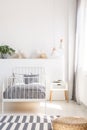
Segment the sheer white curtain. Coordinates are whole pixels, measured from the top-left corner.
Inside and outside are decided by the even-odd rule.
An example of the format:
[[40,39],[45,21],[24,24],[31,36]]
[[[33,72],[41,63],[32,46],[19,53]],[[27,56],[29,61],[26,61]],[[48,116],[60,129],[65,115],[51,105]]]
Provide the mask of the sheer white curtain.
[[77,21],[76,36],[76,46],[75,50],[76,48],[75,59],[75,67],[74,78],[75,76],[74,85],[74,91],[73,96],[75,100],[79,103],[80,103],[79,87],[78,82],[78,78],[81,70],[87,71],[87,0],[77,0]]
[[84,0],[84,28],[83,26],[84,30],[84,40],[83,53],[83,60],[82,69],[85,71],[87,71],[87,0]]

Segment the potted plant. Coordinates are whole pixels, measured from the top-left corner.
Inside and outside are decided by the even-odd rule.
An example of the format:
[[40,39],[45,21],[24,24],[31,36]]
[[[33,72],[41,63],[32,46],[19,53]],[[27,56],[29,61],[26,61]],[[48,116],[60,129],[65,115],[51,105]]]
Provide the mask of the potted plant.
[[15,51],[15,50],[7,45],[1,45],[0,48],[0,57],[3,59],[7,58],[7,57],[12,55]]

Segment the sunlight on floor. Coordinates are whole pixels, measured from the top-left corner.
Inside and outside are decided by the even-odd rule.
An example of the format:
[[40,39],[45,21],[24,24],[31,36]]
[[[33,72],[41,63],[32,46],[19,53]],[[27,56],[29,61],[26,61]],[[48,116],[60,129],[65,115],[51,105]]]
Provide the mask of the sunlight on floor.
[[51,103],[45,103],[41,102],[40,105],[42,107],[44,107],[46,105],[47,108],[51,108],[60,110],[64,110],[63,109],[60,105]]

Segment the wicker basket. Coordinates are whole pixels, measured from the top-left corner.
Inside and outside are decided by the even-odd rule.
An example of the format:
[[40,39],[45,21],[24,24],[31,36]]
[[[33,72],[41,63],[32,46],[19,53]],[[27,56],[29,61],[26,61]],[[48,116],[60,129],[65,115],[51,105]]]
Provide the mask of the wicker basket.
[[52,121],[53,130],[87,130],[87,119],[74,117],[60,117],[62,118],[58,118]]

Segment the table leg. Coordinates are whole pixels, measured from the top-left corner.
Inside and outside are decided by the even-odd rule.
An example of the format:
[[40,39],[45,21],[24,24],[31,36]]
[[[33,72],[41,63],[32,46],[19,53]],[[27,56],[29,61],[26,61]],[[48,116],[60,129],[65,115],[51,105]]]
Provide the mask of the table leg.
[[50,99],[48,100],[52,101],[52,90],[50,90]]
[[65,90],[64,92],[65,96],[65,99],[68,103],[69,101],[69,99],[68,90]]

